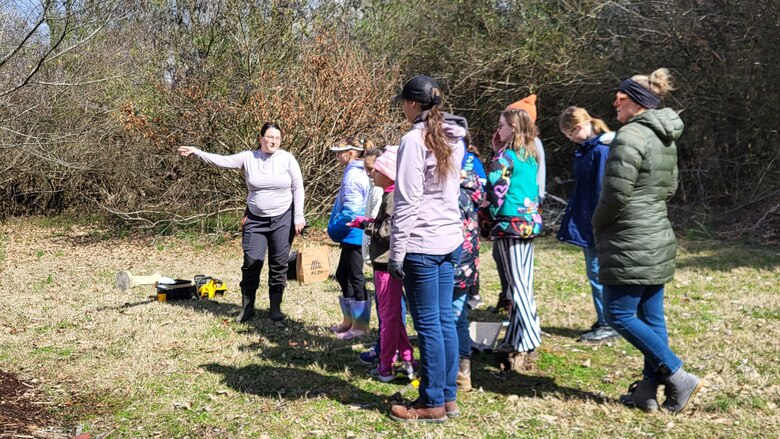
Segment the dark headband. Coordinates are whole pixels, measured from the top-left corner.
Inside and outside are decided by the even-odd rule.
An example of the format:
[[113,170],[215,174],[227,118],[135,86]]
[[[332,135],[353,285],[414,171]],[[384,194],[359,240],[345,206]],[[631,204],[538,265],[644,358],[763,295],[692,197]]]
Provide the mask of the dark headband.
[[619,86],[618,90],[626,94],[634,101],[643,107],[650,109],[655,109],[661,101],[659,97],[639,84],[635,81],[631,79],[626,79]]

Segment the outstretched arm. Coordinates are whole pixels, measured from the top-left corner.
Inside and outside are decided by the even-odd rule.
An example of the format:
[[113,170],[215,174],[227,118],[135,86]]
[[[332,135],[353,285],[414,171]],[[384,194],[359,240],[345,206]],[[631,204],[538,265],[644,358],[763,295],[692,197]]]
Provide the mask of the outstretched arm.
[[187,157],[193,155],[197,156],[206,163],[214,165],[221,168],[237,169],[243,167],[247,151],[227,156],[205,152],[195,147],[189,146],[180,146],[177,151],[182,156]]

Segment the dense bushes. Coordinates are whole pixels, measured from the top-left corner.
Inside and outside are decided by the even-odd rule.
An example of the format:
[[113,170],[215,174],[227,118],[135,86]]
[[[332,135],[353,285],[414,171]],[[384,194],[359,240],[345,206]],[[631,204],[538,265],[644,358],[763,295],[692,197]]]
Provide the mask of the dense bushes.
[[[459,0],[310,2],[305,0],[256,2],[190,0],[173,2],[117,2],[78,11],[47,9],[48,41],[43,32],[19,45],[31,21],[14,20],[14,10],[4,10],[3,31],[19,38],[3,40],[0,67],[0,152],[4,170],[0,198],[3,214],[48,213],[70,209],[103,210],[145,226],[162,220],[195,221],[203,215],[241,208],[245,189],[239,174],[209,168],[174,156],[175,145],[194,144],[214,152],[227,153],[253,147],[257,130],[264,120],[277,120],[285,131],[285,145],[303,164],[312,214],[323,213],[339,180],[334,161],[326,152],[330,141],[357,133],[396,143],[405,124],[388,100],[405,76],[423,72],[438,78],[448,97],[445,104],[469,119],[475,137],[485,153],[501,107],[532,92],[539,95],[540,129],[547,148],[551,192],[565,199],[568,181],[571,145],[557,132],[557,115],[568,104],[582,105],[611,122],[613,89],[623,78],[665,66],[677,77],[678,87],[666,104],[680,111],[687,128],[680,142],[681,190],[674,203],[677,222],[685,228],[752,215],[745,229],[759,229],[777,220],[780,185],[778,136],[780,49],[774,44],[780,5],[770,0],[751,2],[685,0],[668,2],[594,1],[571,2]],[[18,80],[60,36],[62,41],[28,83],[17,89]]]

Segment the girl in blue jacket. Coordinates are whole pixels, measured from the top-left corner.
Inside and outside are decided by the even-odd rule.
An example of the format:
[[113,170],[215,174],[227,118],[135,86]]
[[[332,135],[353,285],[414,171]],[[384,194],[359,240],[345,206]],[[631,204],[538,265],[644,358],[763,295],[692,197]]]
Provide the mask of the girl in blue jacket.
[[352,228],[348,226],[356,217],[365,215],[366,200],[370,191],[370,181],[365,171],[363,158],[366,151],[373,146],[371,141],[350,137],[329,149],[336,154],[338,162],[345,168],[340,189],[336,197],[327,230],[330,238],[340,244],[341,252],[336,277],[343,293],[339,299],[343,317],[341,323],[330,328],[341,339],[350,339],[368,334],[371,308],[370,297],[366,295],[362,251],[363,231],[358,228]]
[[599,343],[617,336],[617,332],[608,325],[604,314],[602,298],[603,287],[599,281],[599,264],[596,252],[591,223],[591,219],[600,197],[606,161],[609,153],[608,145],[614,136],[603,120],[591,117],[584,108],[570,106],[562,113],[559,120],[559,127],[562,133],[578,146],[574,153],[573,170],[574,186],[558,233],[557,239],[583,248],[587,276],[590,282],[593,300],[598,320],[579,337],[581,342]]

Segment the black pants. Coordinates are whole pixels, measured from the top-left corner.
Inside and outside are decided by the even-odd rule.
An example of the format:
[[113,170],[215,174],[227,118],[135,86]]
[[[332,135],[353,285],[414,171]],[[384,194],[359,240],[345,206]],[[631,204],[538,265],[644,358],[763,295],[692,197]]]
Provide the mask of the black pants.
[[269,261],[269,287],[286,287],[287,280],[288,258],[294,235],[294,229],[292,225],[292,209],[276,217],[258,217],[247,210],[242,224],[242,244],[244,260],[242,267],[242,279],[240,285],[242,291],[256,291],[259,285],[260,275],[267,249]]
[[365,280],[363,272],[363,268],[364,262],[362,254],[362,246],[346,244],[341,244],[341,252],[338,267],[336,273],[336,278],[340,285],[344,297],[353,299],[357,301],[365,301],[367,297],[365,289]]

